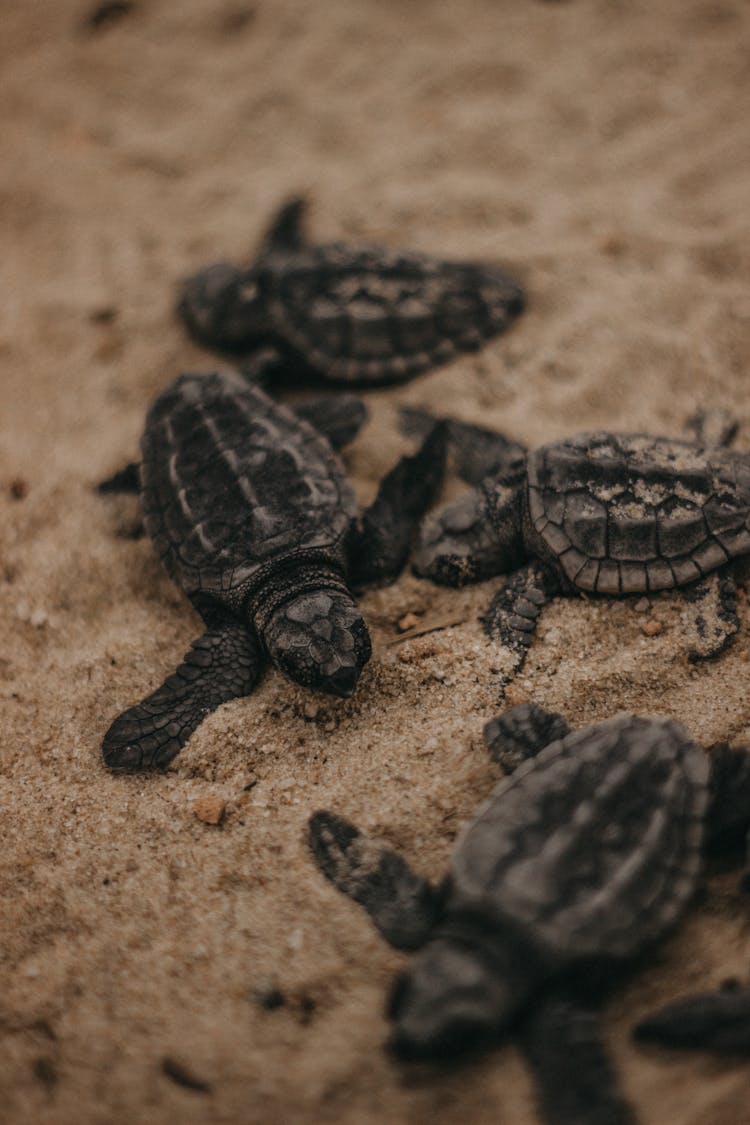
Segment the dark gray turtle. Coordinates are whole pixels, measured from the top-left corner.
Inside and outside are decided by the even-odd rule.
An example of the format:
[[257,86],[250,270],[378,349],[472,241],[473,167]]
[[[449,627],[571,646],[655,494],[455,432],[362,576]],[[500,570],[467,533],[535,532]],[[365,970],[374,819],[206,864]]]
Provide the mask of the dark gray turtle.
[[535,1070],[547,1119],[559,1125],[620,1125],[633,1119],[619,1096],[598,1030],[592,994],[615,970],[657,939],[675,922],[693,894],[700,866],[708,792],[708,759],[677,722],[626,715],[571,734],[561,717],[525,705],[507,713],[487,731],[493,755],[507,761],[534,755],[498,785],[457,841],[448,875],[437,890],[409,869],[402,857],[373,843],[344,819],[322,811],[310,820],[310,843],[317,865],[338,889],[363,906],[382,935],[394,948],[418,951],[410,968],[396,982],[387,1012],[394,1025],[390,1046],[401,1059],[446,1057],[492,1038],[521,1020],[520,1039]]
[[497,266],[442,261],[421,254],[340,243],[310,246],[303,236],[301,224],[305,203],[298,198],[285,205],[274,219],[250,268],[219,263],[202,270],[187,281],[177,310],[193,336],[204,345],[233,353],[246,353],[269,343],[327,381],[374,383],[404,381],[463,352],[473,351],[507,328],[524,308],[524,293],[514,279]]
[[[473,490],[425,522],[413,565],[416,573],[440,583],[456,586],[522,568],[496,595],[483,619],[486,633],[510,650],[510,672],[520,667],[530,646],[539,612],[549,596],[555,593],[618,596],[687,587],[693,609],[691,660],[719,653],[737,630],[736,591],[727,563],[750,552],[750,456],[693,442],[640,434],[593,432],[555,441],[518,459],[509,443],[505,462]],[[474,475],[499,452],[497,447],[481,453]],[[452,438],[472,442],[469,426]]]
[[[394,579],[406,561],[414,527],[441,483],[446,442],[440,426],[433,431],[415,457],[404,457],[384,479],[375,500],[358,522],[353,491],[328,440],[305,420],[235,374],[182,375],[152,404],[141,441],[140,489],[146,528],[172,579],[183,589],[207,626],[178,669],[155,693],[119,716],[103,738],[105,764],[121,770],[163,766],[173,758],[205,716],[222,703],[253,690],[266,654],[292,681],[341,696],[350,696],[371,653],[369,634],[349,587]],[[342,434],[339,402],[333,412],[335,433]],[[318,424],[331,417],[317,410]]]

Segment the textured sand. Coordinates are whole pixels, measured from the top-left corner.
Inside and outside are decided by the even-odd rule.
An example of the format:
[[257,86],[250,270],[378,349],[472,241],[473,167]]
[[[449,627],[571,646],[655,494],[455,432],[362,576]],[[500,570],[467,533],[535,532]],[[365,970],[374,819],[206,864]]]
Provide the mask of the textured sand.
[[[165,776],[112,778],[99,763],[100,738],[115,713],[161,682],[199,629],[197,620],[155,562],[148,541],[124,538],[133,509],[96,498],[91,485],[134,455],[146,404],[179,370],[209,368],[216,362],[189,343],[171,316],[177,280],[210,258],[246,254],[274,206],[290,192],[309,191],[316,237],[360,237],[452,256],[502,259],[525,277],[531,308],[510,334],[483,351],[402,388],[368,395],[373,420],[346,458],[363,500],[402,448],[393,408],[408,401],[496,425],[530,443],[596,425],[677,433],[697,406],[723,403],[738,412],[749,445],[750,261],[748,106],[750,87],[750,12],[742,0],[452,2],[143,0],[131,16],[93,36],[81,30],[82,0],[5,4],[2,19],[0,230],[2,429],[0,433],[0,694],[0,1119],[17,1125],[72,1122],[449,1123],[528,1125],[537,1120],[525,1067],[511,1045],[456,1073],[399,1073],[382,1054],[384,993],[402,959],[382,945],[365,918],[318,877],[307,857],[302,833],[310,809],[331,806],[398,845],[426,875],[440,874],[457,830],[498,776],[482,752],[481,725],[495,710],[492,658],[476,620],[497,582],[457,594],[409,578],[362,599],[377,650],[352,702],[316,700],[269,672],[253,697],[231,703],[207,721]],[[702,741],[750,736],[750,612],[742,603],[742,636],[718,662],[689,667],[678,595],[651,603],[558,600],[546,613],[518,690],[582,723],[625,709],[677,716]],[[712,875],[689,918],[607,1010],[607,1030],[626,1088],[645,1125],[745,1125],[750,1119],[747,1067],[636,1050],[627,1039],[632,1022],[659,1001],[748,971],[749,912],[731,872]],[[407,611],[464,618],[461,625],[395,646],[396,621]],[[197,821],[194,800],[214,795],[228,805],[221,827]],[[167,1057],[211,1088],[190,1092],[162,1071]],[[253,996],[273,984],[284,990],[286,1005],[263,1012]],[[658,636],[643,635],[644,616],[664,624]]]

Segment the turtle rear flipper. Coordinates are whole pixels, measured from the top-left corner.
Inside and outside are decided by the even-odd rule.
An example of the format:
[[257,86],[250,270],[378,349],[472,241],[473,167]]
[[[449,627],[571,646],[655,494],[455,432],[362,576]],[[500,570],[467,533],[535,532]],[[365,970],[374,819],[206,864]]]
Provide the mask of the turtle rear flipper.
[[380,933],[392,947],[404,950],[413,950],[422,946],[433,930],[440,912],[438,892],[424,879],[413,872],[402,857],[372,841],[342,817],[325,811],[314,813],[309,822],[309,842],[316,864],[324,875],[343,893],[363,907]]
[[692,663],[719,655],[727,646],[739,629],[739,619],[737,613],[737,589],[733,575],[728,571],[717,571],[685,591],[688,622],[687,634],[689,646],[689,661]]
[[295,405],[293,409],[297,416],[308,422],[328,439],[333,448],[337,451],[352,442],[368,419],[368,410],[363,400],[354,394],[343,393],[338,395],[330,396]]
[[520,1033],[521,1046],[532,1070],[543,1119],[552,1125],[635,1125],[635,1114],[619,1093],[615,1071],[603,1041],[598,1013],[574,1001],[562,993],[553,993],[540,997],[521,1024]]
[[250,693],[258,680],[262,661],[261,651],[256,639],[245,626],[231,621],[209,630],[194,642],[178,669],[154,692],[138,704],[121,713],[111,725],[103,740],[102,751],[105,764],[112,770],[133,770],[164,767],[174,758],[206,716],[227,701]]
[[443,481],[446,452],[446,430],[441,423],[431,430],[416,455],[402,457],[383,479],[375,499],[362,515],[360,526],[353,531],[350,549],[350,571],[352,582],[356,587],[393,581],[402,570],[407,560],[414,535],[421,517],[433,501]]

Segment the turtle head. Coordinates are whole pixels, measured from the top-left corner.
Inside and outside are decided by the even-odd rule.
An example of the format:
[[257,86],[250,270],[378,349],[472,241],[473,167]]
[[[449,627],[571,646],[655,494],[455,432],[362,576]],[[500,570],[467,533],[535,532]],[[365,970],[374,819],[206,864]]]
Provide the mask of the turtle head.
[[510,1017],[515,1007],[510,989],[481,955],[469,947],[446,938],[438,938],[427,945],[415,958],[410,969],[395,980],[387,1013],[395,1025],[389,1041],[389,1049],[402,1061],[432,1060],[464,1054],[476,1050],[494,1039]]
[[366,625],[354,600],[344,591],[324,589],[304,592],[284,602],[273,611],[263,628],[263,639],[271,659],[287,677],[304,687],[344,697],[352,696],[362,669],[371,656],[371,643]]
[[497,484],[490,489],[475,488],[423,522],[413,564],[415,573],[444,585],[460,586],[511,571],[522,563],[524,556],[521,520],[521,487]]
[[230,351],[245,351],[267,335],[265,308],[257,278],[252,271],[243,271],[227,263],[216,263],[192,275],[184,284],[177,311],[190,333],[198,342]]

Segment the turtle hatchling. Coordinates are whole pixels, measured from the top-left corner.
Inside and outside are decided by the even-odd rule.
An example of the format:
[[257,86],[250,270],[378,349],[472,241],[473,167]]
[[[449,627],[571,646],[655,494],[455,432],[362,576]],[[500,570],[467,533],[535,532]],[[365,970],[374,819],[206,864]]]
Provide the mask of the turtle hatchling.
[[524,293],[516,281],[497,265],[443,261],[416,253],[342,243],[309,245],[301,229],[305,202],[296,198],[284,206],[274,219],[252,264],[246,268],[219,262],[204,269],[186,281],[178,310],[189,331],[202,344],[228,352],[246,354],[263,345],[274,345],[281,353],[326,380],[372,384],[405,381],[464,352],[474,351],[507,328],[524,309]]
[[448,873],[437,889],[412,871],[400,856],[375,844],[340,816],[318,811],[309,822],[310,845],[318,866],[338,889],[363,906],[384,938],[395,948],[416,952],[412,964],[394,983],[387,1014],[393,1025],[390,1048],[401,1060],[446,1058],[490,1041],[514,1027],[534,1070],[546,1119],[554,1123],[620,1125],[633,1120],[620,1096],[596,1022],[597,990],[622,966],[663,935],[682,913],[693,893],[700,868],[708,790],[708,758],[675,721],[626,715],[572,733],[562,718],[525,704],[504,714],[487,732],[492,752],[506,762],[527,759],[498,785],[457,840]]
[[[486,633],[507,648],[511,672],[520,668],[531,643],[540,609],[552,594],[619,595],[651,593],[684,586],[688,595],[687,632],[691,660],[718,654],[737,631],[736,590],[729,563],[750,552],[750,455],[696,441],[687,441],[636,433],[589,432],[552,442],[521,457],[508,456],[506,466],[486,477],[475,489],[424,522],[414,560],[415,573],[447,585],[457,585],[519,570],[496,595],[483,619]],[[473,427],[466,427],[453,438],[471,440]]]
[[[402,458],[383,480],[375,500],[358,521],[353,491],[329,440],[300,415],[275,401],[237,374],[181,375],[150,407],[141,441],[140,492],[146,529],[171,578],[182,588],[207,626],[182,663],[157,691],[116,718],[102,743],[105,763],[112,768],[131,769],[164,766],[175,756],[205,716],[226,701],[252,691],[266,655],[296,684],[344,697],[351,694],[371,653],[369,634],[350,587],[393,580],[406,562],[413,531],[441,482],[445,456],[444,428],[435,427],[415,456]],[[340,400],[333,410],[305,410],[321,426],[330,422],[332,436],[348,436]]]

